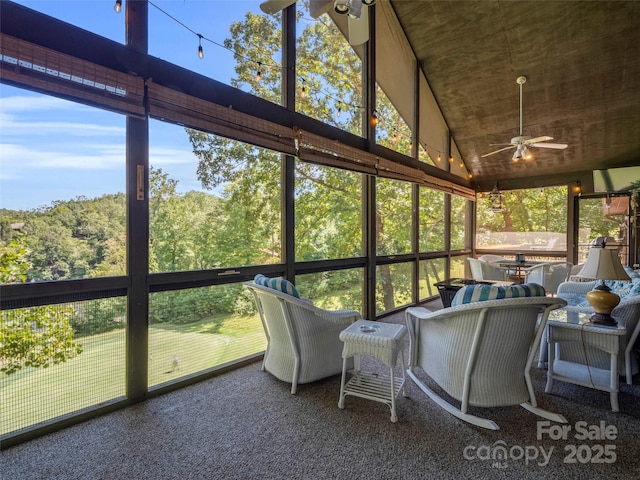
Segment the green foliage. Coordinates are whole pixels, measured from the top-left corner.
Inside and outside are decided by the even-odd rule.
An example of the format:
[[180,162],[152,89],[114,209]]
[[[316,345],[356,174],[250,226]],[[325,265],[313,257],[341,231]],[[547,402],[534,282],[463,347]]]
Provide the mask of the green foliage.
[[71,306],[53,305],[0,311],[0,371],[8,374],[12,374],[25,367],[41,367],[46,368],[53,364],[61,363],[80,354],[83,346],[73,343],[73,329],[68,321],[75,313]]
[[[73,329],[70,323],[75,314],[73,307],[61,305],[48,305],[28,308],[21,308],[0,311],[0,370],[8,375],[26,367],[47,367],[52,364],[63,362],[81,353],[83,347],[73,342]],[[30,265],[27,260],[28,251],[24,245],[24,236],[17,236],[1,250],[0,257],[0,283],[18,283],[24,281]]]
[[70,322],[77,336],[80,337],[102,333],[117,329],[122,329],[126,327],[126,320],[127,308],[126,299],[122,297],[110,298],[96,299],[82,303],[78,308],[75,315],[71,318]]
[[184,290],[161,292],[152,295],[149,308],[149,324],[169,323],[174,324],[186,324],[196,322],[220,312],[231,313],[235,311],[238,299],[241,295],[242,285],[232,284],[206,288],[197,288]]
[[26,281],[27,272],[29,268],[29,264],[26,259],[28,251],[24,245],[24,237],[13,238],[6,246],[1,247],[0,254],[0,283],[20,283]]

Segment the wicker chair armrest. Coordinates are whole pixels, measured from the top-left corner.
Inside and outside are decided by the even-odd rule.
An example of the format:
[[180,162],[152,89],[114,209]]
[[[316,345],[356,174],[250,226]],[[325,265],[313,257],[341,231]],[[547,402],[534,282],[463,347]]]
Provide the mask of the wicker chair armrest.
[[557,295],[564,294],[585,294],[590,291],[594,288],[597,282],[595,281],[591,281],[589,282],[564,282],[559,285],[557,291]]
[[318,315],[327,320],[331,321],[335,323],[351,323],[362,318],[361,314],[357,311],[348,309],[340,310],[333,310],[333,311],[316,308],[315,310]]

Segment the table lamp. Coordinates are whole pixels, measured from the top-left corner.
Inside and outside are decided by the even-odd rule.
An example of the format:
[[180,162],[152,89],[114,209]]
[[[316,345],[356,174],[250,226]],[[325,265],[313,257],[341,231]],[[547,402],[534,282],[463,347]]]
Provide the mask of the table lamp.
[[590,319],[592,323],[611,326],[618,325],[611,315],[611,311],[619,304],[620,298],[617,294],[613,293],[610,289],[604,282],[606,280],[625,280],[630,281],[631,279],[623,268],[616,249],[606,249],[604,242],[597,246],[590,248],[588,257],[583,267],[578,276],[600,280],[602,282],[586,295],[587,300],[593,308],[595,313]]

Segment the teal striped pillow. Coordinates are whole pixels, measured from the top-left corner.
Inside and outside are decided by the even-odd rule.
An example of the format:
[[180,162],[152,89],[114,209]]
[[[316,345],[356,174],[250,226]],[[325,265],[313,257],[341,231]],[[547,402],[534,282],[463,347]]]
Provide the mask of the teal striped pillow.
[[267,277],[262,274],[257,274],[254,278],[254,282],[259,285],[265,286],[288,294],[293,296],[297,298],[300,298],[299,294],[293,284],[287,280],[280,278],[273,278]]
[[546,292],[541,285],[533,283],[528,284],[505,286],[483,285],[468,285],[462,288],[457,292],[452,301],[451,307],[464,304],[489,300],[538,296],[545,296]]

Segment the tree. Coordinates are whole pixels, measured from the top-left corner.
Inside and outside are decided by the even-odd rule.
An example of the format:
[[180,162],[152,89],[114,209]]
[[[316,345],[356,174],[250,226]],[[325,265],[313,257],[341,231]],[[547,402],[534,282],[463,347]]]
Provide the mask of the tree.
[[[198,177],[205,188],[223,188],[224,214],[219,217],[215,234],[220,251],[235,256],[240,265],[251,263],[268,263],[280,261],[280,182],[281,154],[194,130],[187,130],[194,152],[198,159]],[[360,135],[362,114],[361,61],[330,19],[323,15],[316,21],[304,24],[299,10],[298,25],[305,25],[297,39],[297,66],[296,73],[299,83],[296,111]],[[295,221],[297,260],[352,257],[362,255],[361,205],[362,197],[360,176],[349,172],[295,161],[296,186]],[[233,24],[225,46],[236,53],[236,78],[231,80],[232,85],[274,102],[280,102],[282,69],[264,66],[260,79],[256,79],[256,65],[276,57],[281,48],[281,28],[278,16],[257,15],[249,12],[242,21]],[[385,95],[380,94],[376,108],[383,120],[378,130],[378,142],[404,152],[409,151],[410,135],[406,126]],[[397,239],[402,237],[403,249],[411,229],[405,218],[389,223],[396,211],[377,210],[379,252],[396,250]],[[385,309],[394,308],[393,283],[388,267],[382,268]],[[389,188],[379,191],[380,204],[391,204],[398,194],[397,189]],[[233,239],[233,248],[229,250],[222,239]],[[410,219],[410,204],[405,213]]]
[[[71,306],[59,305],[48,305],[0,311],[0,370],[8,375],[26,367],[45,367],[65,361],[82,353],[82,346],[73,342],[73,330],[70,321],[75,312]],[[26,280],[26,273],[30,265],[26,260],[28,252],[23,243],[23,237],[18,236],[0,251],[0,283],[13,283]]]

